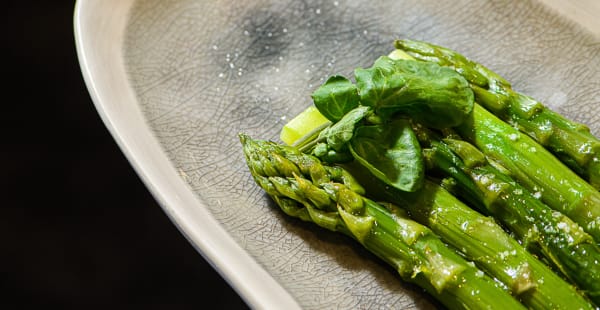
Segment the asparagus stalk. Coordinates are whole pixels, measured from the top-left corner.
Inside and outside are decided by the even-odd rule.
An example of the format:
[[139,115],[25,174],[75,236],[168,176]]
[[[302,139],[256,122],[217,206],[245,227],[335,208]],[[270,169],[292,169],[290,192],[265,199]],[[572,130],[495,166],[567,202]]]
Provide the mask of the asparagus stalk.
[[555,157],[528,136],[518,131],[493,115],[482,107],[475,105],[472,120],[464,123],[457,127],[457,131],[461,136],[475,145],[488,157],[495,160],[508,169],[516,180],[533,193],[540,196],[542,201],[552,208],[566,215],[581,226],[588,233],[593,237],[597,244],[600,240],[600,193],[590,185],[565,166]]
[[383,260],[395,268],[404,280],[416,283],[449,308],[456,309],[518,309],[523,307],[519,303],[496,283],[445,245],[430,229],[407,218],[396,207],[389,205],[385,207],[361,196],[362,189],[349,174],[339,168],[324,166],[314,157],[300,153],[297,149],[264,141],[253,140],[244,135],[240,136],[247,162],[254,179],[274,200],[286,214],[350,236]]
[[591,134],[587,126],[567,120],[559,114],[544,107],[540,103],[529,97],[509,89],[504,91],[495,91],[487,90],[474,86],[473,89],[479,102],[490,111],[503,99],[506,103],[503,111],[494,111],[494,113],[504,120],[513,124],[522,132],[528,135],[553,153],[564,163],[589,182],[594,187],[600,190],[600,141]]
[[[596,242],[600,242],[600,193],[592,186],[580,178],[536,142],[493,115],[477,104],[474,104],[472,119],[457,127],[458,131],[483,151],[486,155],[498,161],[514,174],[515,179],[521,182],[528,190],[540,194],[543,201],[552,208],[565,214],[581,226],[594,238]],[[500,92],[510,88],[510,84],[497,74],[453,51],[423,42],[403,40],[395,42],[398,49],[389,55],[394,58],[415,59],[426,61],[433,61],[445,66],[450,66],[469,80],[476,95],[481,87]],[[540,109],[541,104],[533,105],[522,104],[522,111],[534,111]],[[569,121],[557,115],[555,123],[561,122],[568,123]],[[489,110],[502,110],[498,107],[493,107]],[[552,114],[551,110],[545,110],[547,114]]]
[[[376,191],[382,186],[375,180],[368,180],[365,184],[372,184],[367,189],[370,195],[395,203],[409,212],[411,218],[428,227],[468,259],[474,261],[476,265],[488,274],[503,283],[523,304],[532,309],[593,309],[592,305],[571,285],[565,281],[530,253],[520,244],[503,230],[492,218],[484,216],[467,206],[443,188],[431,181],[426,181],[422,190],[412,193],[402,192],[389,188],[382,191]],[[369,176],[355,170],[354,172],[360,181]]]
[[[412,217],[422,224],[428,226],[446,242],[458,249],[466,258],[474,261],[489,274],[503,283],[529,307],[542,309],[550,306],[557,309],[584,308],[591,308],[590,303],[573,288],[530,254],[516,241],[504,232],[492,219],[485,217],[466,206],[446,191],[431,182],[427,182],[423,188],[415,193],[401,193],[383,185],[360,165],[346,165],[356,175],[361,177],[365,184],[370,184],[369,196],[397,203],[410,212]],[[424,141],[424,129],[414,128],[418,136]]]
[[582,228],[560,212],[552,210],[521,185],[495,167],[489,164],[484,155],[472,145],[462,140],[448,139],[441,141],[421,131],[420,137],[427,137],[423,143],[430,147],[424,151],[429,165],[442,171],[456,182],[455,189],[463,199],[471,201],[485,212],[492,215],[501,222],[525,245],[533,245],[567,277],[588,295],[596,304],[600,304],[600,249]]
[[596,189],[600,191],[600,140],[591,134],[587,126],[569,120],[547,108],[539,102],[512,89],[509,83],[497,74],[481,65],[468,59],[456,52],[449,49],[424,42],[407,40],[397,40],[396,46],[418,60],[433,62],[453,68],[469,81],[479,103],[505,121],[513,125],[551,151],[568,166],[592,184]]

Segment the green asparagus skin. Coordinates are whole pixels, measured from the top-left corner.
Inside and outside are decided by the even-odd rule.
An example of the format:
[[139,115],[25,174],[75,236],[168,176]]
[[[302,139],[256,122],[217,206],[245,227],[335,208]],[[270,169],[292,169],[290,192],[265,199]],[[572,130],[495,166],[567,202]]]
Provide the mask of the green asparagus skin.
[[590,309],[591,305],[572,287],[531,255],[516,241],[504,232],[492,219],[485,217],[466,206],[446,191],[432,183],[426,182],[423,188],[415,193],[409,193],[397,191],[383,184],[362,166],[357,164],[347,164],[346,167],[351,169],[353,174],[359,176],[362,182],[371,186],[368,190],[370,197],[393,202],[408,210],[413,218],[430,228],[446,242],[458,249],[468,259],[474,261],[489,274],[502,282],[530,308],[544,309],[550,306],[557,309],[568,309],[575,308]]
[[415,283],[423,288],[447,307],[453,309],[522,309],[522,305],[490,278],[447,247],[430,229],[407,218],[398,208],[391,205],[383,206],[363,197],[363,190],[349,174],[340,168],[323,166],[318,159],[300,152],[294,148],[263,141],[253,140],[244,135],[240,136],[247,162],[254,179],[273,199],[286,214],[350,236],[383,260],[395,268],[404,280]]
[[[489,157],[499,162],[514,174],[514,178],[520,182],[529,190],[535,193],[539,193],[543,201],[552,208],[567,215],[581,226],[595,239],[596,243],[600,242],[600,193],[588,183],[580,178],[531,138],[521,133],[480,106],[475,103],[472,118],[457,127],[458,131],[484,152]],[[391,54],[396,58],[414,59],[415,56],[424,61],[437,61],[440,65],[451,66],[471,82],[475,91],[478,86],[496,90],[511,87],[506,81],[496,74],[482,66],[472,62],[461,55],[447,49],[421,42],[404,40],[396,42],[396,47],[400,49]],[[546,113],[553,113],[547,109]],[[404,49],[409,52],[404,53]]]
[[479,105],[474,106],[472,118],[456,128],[457,132],[464,138],[476,146],[488,157],[498,162],[511,172],[512,176],[531,192],[539,195],[542,201],[552,208],[566,215],[581,226],[588,233],[592,236],[597,244],[600,240],[600,193],[590,185],[565,166],[554,156],[528,136],[520,132],[498,118]]
[[408,211],[411,218],[428,227],[444,241],[458,250],[464,257],[475,262],[477,266],[494,278],[502,282],[523,304],[532,309],[593,309],[593,307],[577,290],[531,254],[520,244],[503,230],[492,218],[484,216],[467,206],[446,190],[433,182],[427,181],[421,190],[413,193],[401,192],[390,188],[382,189],[381,184],[361,171],[359,166],[351,166],[351,172],[365,184],[369,184],[366,191],[375,198],[389,201]]
[[[531,245],[540,252],[585,293],[594,302],[600,305],[600,249],[582,228],[567,217],[545,205],[530,192],[507,175],[488,163],[485,157],[477,148],[465,141],[449,138],[442,140],[422,132],[417,136],[426,138],[422,143],[429,146],[424,151],[428,165],[442,171],[455,182],[454,188],[464,200],[468,200],[501,222],[525,245]],[[574,295],[574,290],[564,289]]]
[[571,121],[552,111],[534,99],[512,90],[510,84],[497,74],[477,63],[472,61],[452,50],[424,42],[408,40],[398,40],[394,45],[418,60],[437,63],[443,66],[451,67],[461,74],[470,82],[478,103],[505,121],[511,124],[534,139],[553,153],[564,163],[592,184],[596,189],[600,191],[600,140],[592,134],[587,126]]

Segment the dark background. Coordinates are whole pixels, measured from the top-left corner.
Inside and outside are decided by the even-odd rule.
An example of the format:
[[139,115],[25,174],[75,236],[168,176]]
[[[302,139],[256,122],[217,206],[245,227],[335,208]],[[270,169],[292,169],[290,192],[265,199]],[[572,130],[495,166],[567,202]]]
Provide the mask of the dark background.
[[137,176],[101,121],[92,103],[82,78],[76,54],[73,32],[74,1],[14,1],[3,2],[2,17],[2,75],[2,137],[0,157],[2,206],[0,213],[0,305],[7,303],[13,308],[30,308],[44,306],[81,309],[104,308],[196,309],[210,307],[233,309],[246,308],[245,304],[229,286],[193,248],[170,221]]

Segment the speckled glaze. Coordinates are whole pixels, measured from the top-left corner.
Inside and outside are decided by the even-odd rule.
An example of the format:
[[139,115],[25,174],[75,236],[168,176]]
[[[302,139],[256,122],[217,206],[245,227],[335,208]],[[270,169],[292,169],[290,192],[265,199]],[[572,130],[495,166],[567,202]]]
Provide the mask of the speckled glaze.
[[[233,285],[253,308],[291,305],[309,309],[340,308],[344,309],[433,308],[439,306],[417,288],[402,282],[395,272],[350,239],[284,216],[252,180],[245,164],[237,134],[243,132],[257,138],[278,140],[279,131],[285,122],[311,104],[310,93],[331,74],[350,75],[357,66],[368,67],[379,56],[391,52],[393,39],[408,38],[428,41],[451,48],[490,67],[511,81],[514,87],[573,119],[588,124],[597,136],[600,132],[600,41],[595,23],[577,24],[567,19],[573,12],[563,15],[555,11],[556,1],[550,6],[534,1],[437,1],[431,0],[375,1],[239,1],[157,0],[109,1],[80,1],[78,16],[90,18],[77,24],[78,49],[85,77],[100,113],[136,169],[178,227]],[[114,28],[115,37],[102,39],[103,27],[97,30],[107,54],[90,50],[97,42],[85,41],[88,27],[98,24]],[[108,2],[115,4],[109,9],[98,9]],[[120,15],[118,25],[109,22]],[[102,13],[115,15],[103,19]]]

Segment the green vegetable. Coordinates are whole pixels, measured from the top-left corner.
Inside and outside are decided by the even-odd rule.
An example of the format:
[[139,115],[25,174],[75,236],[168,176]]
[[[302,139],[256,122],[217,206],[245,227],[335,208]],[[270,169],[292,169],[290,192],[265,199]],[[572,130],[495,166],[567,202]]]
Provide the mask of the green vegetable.
[[462,75],[470,82],[477,101],[486,108],[502,119],[515,126],[552,152],[568,166],[592,184],[596,189],[600,191],[600,140],[591,134],[587,126],[571,121],[552,111],[534,99],[512,90],[509,83],[497,74],[477,63],[472,61],[452,50],[424,42],[405,40],[397,40],[395,46],[419,60],[434,63],[452,68]]
[[314,223],[329,230],[341,232],[355,239],[370,251],[395,268],[404,280],[415,283],[423,288],[447,307],[453,309],[519,309],[524,308],[495,282],[450,249],[428,228],[409,219],[398,209],[390,204],[383,206],[361,196],[362,189],[347,173],[338,171],[342,168],[324,166],[314,157],[303,154],[294,148],[263,141],[253,140],[244,135],[240,135],[249,169],[257,183],[267,192],[286,214]]
[[556,155],[561,161],[587,180],[598,190],[600,189],[600,141],[591,134],[587,126],[567,120],[560,115],[546,108],[540,103],[529,97],[511,90],[493,91],[473,87],[480,103],[489,110],[498,102],[503,101],[503,109],[498,109],[493,113],[506,121],[515,124],[516,128],[531,137]]
[[538,193],[544,203],[554,209],[563,213],[577,223],[588,233],[593,237],[597,244],[600,239],[600,193],[590,185],[565,166],[555,157],[533,140],[496,117],[482,107],[475,105],[471,121],[465,122],[456,128],[457,132],[465,139],[473,144],[488,157],[498,162],[504,167],[526,188],[533,193]]
[[355,129],[360,121],[366,117],[371,111],[370,107],[360,106],[350,111],[341,119],[336,123],[325,129],[319,137],[319,141],[324,139],[326,142],[328,147],[339,152],[347,148],[347,143],[353,138]]
[[[515,179],[522,183],[529,191],[540,193],[542,200],[551,207],[567,215],[576,222],[598,242],[600,242],[600,193],[591,185],[581,179],[571,170],[564,166],[553,156],[540,145],[475,104],[472,118],[456,128],[462,136],[470,140],[487,156],[499,162],[514,174]],[[510,84],[497,74],[451,50],[424,42],[405,40],[398,40],[395,47],[402,50],[410,56],[420,60],[433,62],[453,68],[471,82],[477,98],[481,102],[487,102],[486,108],[502,115],[512,115],[511,121],[540,118],[538,129],[550,128],[545,134],[539,133],[531,135],[541,142],[555,141],[565,148],[572,149],[571,153],[586,153],[589,158],[590,176],[600,173],[597,157],[594,146],[598,140],[591,135],[585,126],[580,126],[543,107],[540,103],[510,90]],[[582,140],[576,138],[576,131],[587,137],[587,142],[574,142]],[[515,102],[508,107],[509,97],[518,98]],[[496,94],[495,100],[491,98],[492,93],[482,91],[488,89]],[[564,128],[560,132],[551,128]],[[511,113],[503,113],[508,109]],[[569,147],[570,141],[575,143]]]
[[472,109],[474,96],[467,81],[454,71],[435,64],[428,64],[410,60],[395,60],[388,57],[380,57],[370,69],[359,69],[355,71],[356,85],[343,76],[333,76],[312,94],[315,106],[326,118],[334,123],[323,130],[315,140],[313,133],[295,144],[304,152],[309,152],[326,162],[346,162],[354,158],[366,167],[376,176],[387,184],[404,191],[416,191],[422,184],[424,170],[419,147],[410,126],[405,124],[400,130],[389,130],[391,122],[396,124],[392,117],[406,115],[419,120],[435,128],[441,128],[458,125],[468,116]]
[[312,98],[316,107],[328,119],[333,122],[339,121],[344,115],[358,106],[359,102],[358,92],[356,86],[346,78],[342,76],[332,76],[312,94]]
[[531,254],[509,235],[491,218],[484,216],[470,208],[440,186],[428,180],[420,190],[412,193],[402,192],[384,186],[362,172],[360,166],[352,165],[350,170],[366,187],[367,196],[394,203],[409,212],[411,218],[428,227],[445,242],[453,247],[463,256],[474,263],[489,275],[503,283],[523,304],[532,309],[572,309],[576,308],[593,309],[592,305],[571,286]]
[[[438,235],[464,257],[473,261],[530,308],[589,309],[594,307],[579,292],[529,253],[519,242],[537,254],[542,255],[595,302],[600,301],[600,191],[600,143],[585,126],[569,121],[531,98],[512,90],[510,84],[496,73],[451,50],[423,42],[404,40],[395,42],[397,49],[388,56],[381,56],[370,69],[355,69],[356,86],[348,78],[333,76],[312,95],[315,107],[333,123],[328,127],[311,128],[306,136],[295,140],[295,149],[241,137],[250,169],[255,179],[287,214],[351,236],[398,270],[402,277],[420,285],[446,305],[452,307],[467,307],[466,297],[454,303],[447,298],[448,289],[461,289],[454,281],[467,270],[448,253],[445,247],[428,244]],[[460,195],[462,199],[496,219],[486,217],[471,209],[436,183],[424,179],[425,166],[443,171],[442,185]],[[327,163],[342,164],[368,186],[368,194],[343,168],[324,165],[317,159],[301,152],[314,154]],[[373,203],[366,196],[399,204],[418,222],[428,227],[409,221],[398,207]],[[421,242],[438,251],[434,264],[431,253],[419,252]],[[495,220],[506,226],[519,241],[506,234]],[[440,140],[430,129],[437,130],[450,138]],[[421,150],[418,140],[427,147]],[[557,157],[573,169],[564,166]],[[576,173],[590,181],[583,181]]]
[[348,112],[337,122],[332,125],[325,128],[320,132],[316,140],[300,139],[307,143],[299,145],[300,149],[306,152],[312,151],[313,154],[325,162],[346,162],[354,159],[348,149],[348,144],[353,137],[355,129],[363,119],[373,112],[369,107],[359,106]]
[[422,63],[411,60],[395,60],[385,56],[381,56],[370,69],[355,69],[355,75],[361,104],[373,107],[378,115],[385,117],[389,117],[397,113],[402,113],[430,127],[437,128],[443,128],[459,125],[469,114],[473,105],[473,93],[469,86],[468,82],[454,71],[440,66],[436,64]]
[[[488,163],[482,153],[474,146],[462,140],[448,139],[441,141],[429,134],[421,133],[420,137],[427,137],[425,143],[430,145],[426,151],[428,163],[456,181],[453,189],[465,199],[471,201],[487,213],[492,215],[513,233],[522,244],[535,248],[550,261],[568,278],[572,281],[596,303],[600,305],[600,249],[583,229],[566,216],[548,207],[510,177]],[[564,287],[565,291],[556,289],[556,294],[570,291]]]
[[414,59],[427,62],[436,63],[442,66],[451,68],[463,76],[472,84],[491,89],[506,88],[510,88],[510,83],[496,73],[481,65],[472,61],[450,49],[425,42],[412,40],[395,40],[395,47],[403,51],[409,55]]
[[361,121],[372,113],[372,108],[365,106],[358,106],[346,114],[336,123],[324,129],[319,135],[318,139],[301,147],[301,151],[310,152],[325,162],[343,163],[355,159],[367,168],[378,178],[389,185],[405,191],[413,191],[418,189],[422,184],[424,177],[424,170],[420,146],[409,124],[404,120],[395,120],[388,124],[371,125],[367,124],[360,125]]
[[329,126],[332,123],[324,117],[313,105],[296,116],[286,124],[283,127],[280,134],[280,139],[285,143],[289,145],[301,145],[313,140],[314,140],[323,129]]
[[419,189],[422,185],[424,178],[424,169],[420,145],[408,121],[403,119],[399,119],[387,124],[364,126],[358,127],[350,144],[350,150],[354,158],[374,175],[385,183],[401,190],[411,192]]

